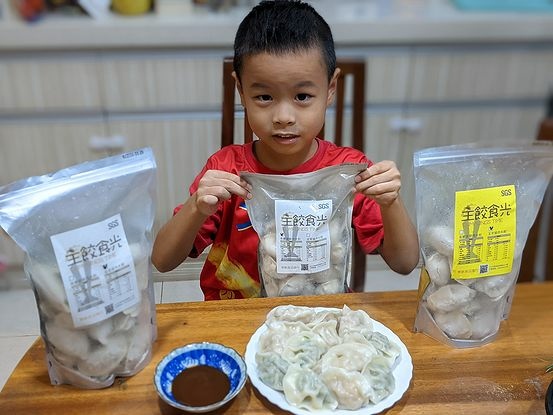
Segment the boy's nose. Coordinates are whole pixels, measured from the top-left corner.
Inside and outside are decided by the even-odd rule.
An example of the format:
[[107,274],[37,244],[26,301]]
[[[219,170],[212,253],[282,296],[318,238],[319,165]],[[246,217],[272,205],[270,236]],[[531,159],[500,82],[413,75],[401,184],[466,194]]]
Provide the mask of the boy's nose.
[[290,105],[284,103],[277,106],[273,114],[273,125],[293,125],[295,122],[295,117],[293,109]]

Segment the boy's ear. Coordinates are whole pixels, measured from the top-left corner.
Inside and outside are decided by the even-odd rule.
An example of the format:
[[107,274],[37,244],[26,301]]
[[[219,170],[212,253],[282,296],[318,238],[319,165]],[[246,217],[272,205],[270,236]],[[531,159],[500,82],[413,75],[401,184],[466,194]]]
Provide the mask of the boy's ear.
[[244,106],[243,91],[243,89],[237,75],[235,71],[233,71],[232,74],[231,74],[235,81],[236,85],[236,87],[239,93],[242,106]]
[[327,100],[327,106],[330,106],[333,102],[335,97],[337,86],[338,77],[339,77],[341,71],[340,68],[336,68],[332,77],[329,84]]

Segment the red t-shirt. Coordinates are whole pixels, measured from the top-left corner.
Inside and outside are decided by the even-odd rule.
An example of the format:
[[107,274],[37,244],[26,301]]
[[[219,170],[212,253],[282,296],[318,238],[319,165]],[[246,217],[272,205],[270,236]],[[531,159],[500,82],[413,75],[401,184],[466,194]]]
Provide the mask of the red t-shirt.
[[[200,285],[206,300],[258,297],[260,293],[260,280],[258,270],[257,248],[259,239],[249,219],[244,200],[234,195],[228,200],[221,203],[217,211],[206,220],[196,237],[190,257],[198,257],[207,246],[212,245],[200,275]],[[190,195],[197,190],[199,181],[207,170],[222,170],[237,174],[243,171],[270,174],[292,174],[312,172],[325,167],[346,163],[365,163],[372,164],[361,151],[347,147],[339,147],[331,142],[318,139],[318,149],[311,159],[289,171],[274,171],[261,164],[255,157],[253,151],[253,143],[226,146],[211,156],[190,187]],[[358,239],[365,252],[372,253],[380,246],[383,238],[383,225],[379,206],[372,200],[358,193],[354,200],[352,216]],[[175,209],[175,213],[179,210],[180,206]]]

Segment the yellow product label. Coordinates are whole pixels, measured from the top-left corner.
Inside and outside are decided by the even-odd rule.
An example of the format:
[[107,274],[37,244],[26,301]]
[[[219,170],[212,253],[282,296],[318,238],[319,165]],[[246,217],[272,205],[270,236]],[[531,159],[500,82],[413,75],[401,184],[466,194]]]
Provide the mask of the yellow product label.
[[463,279],[485,277],[509,273],[512,269],[516,237],[516,197],[514,185],[455,192],[455,213],[454,246],[452,269],[452,277],[456,279]]

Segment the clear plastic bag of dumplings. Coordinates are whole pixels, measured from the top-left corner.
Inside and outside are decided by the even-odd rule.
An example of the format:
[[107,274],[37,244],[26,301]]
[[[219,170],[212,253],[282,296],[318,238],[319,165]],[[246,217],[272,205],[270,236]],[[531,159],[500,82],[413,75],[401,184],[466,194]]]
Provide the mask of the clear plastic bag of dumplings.
[[417,223],[423,260],[418,294],[419,300],[414,329],[457,348],[475,347],[491,342],[496,338],[501,321],[508,318],[521,262],[521,258],[528,234],[538,212],[546,189],[553,173],[553,145],[544,142],[498,143],[491,142],[422,149],[414,154]]
[[262,295],[267,297],[340,293],[345,291],[350,277],[352,237],[352,215],[354,192],[354,177],[368,167],[364,163],[349,163],[324,168],[314,172],[288,175],[278,175],[243,172],[240,176],[252,185],[252,199],[246,201],[249,216],[253,227],[259,235],[258,260],[259,270],[262,286]]
[[151,231],[155,212],[156,164],[151,149],[146,148],[128,153],[72,166],[51,174],[24,179],[0,188],[0,225],[25,252],[24,270],[31,283],[38,307],[41,335],[45,344],[47,365],[51,384],[70,384],[80,388],[93,389],[110,386],[117,376],[130,376],[141,370],[151,359],[151,346],[157,335],[150,260],[151,248]]

